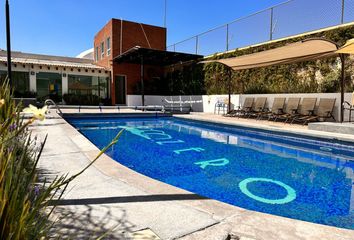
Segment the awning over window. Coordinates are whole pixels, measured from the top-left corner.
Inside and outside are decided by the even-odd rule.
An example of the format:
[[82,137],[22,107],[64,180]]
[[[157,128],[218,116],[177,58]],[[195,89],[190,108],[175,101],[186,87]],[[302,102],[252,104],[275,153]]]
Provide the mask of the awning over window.
[[287,64],[304,61],[314,60],[322,58],[327,57],[338,55],[336,52],[337,50],[337,45],[328,40],[320,39],[309,39],[290,44],[280,47],[273,49],[255,53],[231,58],[217,60],[205,61],[203,63],[213,62],[217,62],[221,63],[230,67],[234,70],[238,70],[255,68],[283,64]]
[[202,55],[190,54],[186,53],[174,52],[145,48],[137,46],[132,48],[124,53],[114,58],[113,61],[117,63],[131,63],[140,64],[143,59],[143,63],[147,65],[153,65],[166,66],[175,64],[181,62],[185,62],[199,59],[203,57]]

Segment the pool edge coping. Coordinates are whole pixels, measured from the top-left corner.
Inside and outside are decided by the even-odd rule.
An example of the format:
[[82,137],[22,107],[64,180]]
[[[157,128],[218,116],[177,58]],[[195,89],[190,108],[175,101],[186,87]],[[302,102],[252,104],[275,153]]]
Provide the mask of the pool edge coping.
[[248,123],[242,122],[238,122],[236,119],[234,122],[224,121],[220,119],[205,119],[206,116],[194,114],[189,115],[173,115],[173,117],[194,121],[197,121],[211,124],[215,123],[230,127],[235,127],[250,128],[254,130],[258,130],[274,132],[284,134],[288,134],[305,137],[319,138],[324,140],[328,139],[329,140],[336,140],[344,142],[353,143],[354,145],[354,136],[347,134],[336,133],[330,132],[321,131],[306,129],[282,128],[279,128],[262,124],[253,125]]

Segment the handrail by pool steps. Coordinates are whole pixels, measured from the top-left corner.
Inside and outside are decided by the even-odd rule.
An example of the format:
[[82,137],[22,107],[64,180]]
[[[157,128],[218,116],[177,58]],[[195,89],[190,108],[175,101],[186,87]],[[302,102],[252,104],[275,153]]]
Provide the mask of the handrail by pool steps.
[[59,113],[60,116],[64,115],[63,114],[61,110],[57,104],[51,99],[46,99],[44,103],[44,105],[46,105],[50,108],[51,105],[54,105]]
[[61,115],[62,113],[61,109],[77,109],[80,114],[83,109],[92,109],[92,110],[96,109],[100,112],[102,113],[104,109],[109,110],[115,110],[115,109],[119,112],[124,109],[129,109],[137,111],[139,110],[142,111],[152,111],[166,113],[164,112],[181,113],[188,113],[192,110],[190,106],[173,106],[175,105],[169,106],[157,105],[135,106],[121,106],[123,105],[109,106],[98,105],[94,106],[78,105],[56,105],[52,100],[48,99],[51,104],[56,106],[56,108],[60,111]]

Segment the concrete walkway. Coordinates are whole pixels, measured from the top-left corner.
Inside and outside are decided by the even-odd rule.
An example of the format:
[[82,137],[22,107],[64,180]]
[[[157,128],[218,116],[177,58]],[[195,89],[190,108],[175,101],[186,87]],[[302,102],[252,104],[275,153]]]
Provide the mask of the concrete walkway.
[[[96,163],[70,185],[63,198],[62,205],[58,207],[57,212],[67,215],[59,227],[60,231],[73,239],[89,239],[111,230],[108,235],[107,239],[131,239],[129,234],[139,230],[149,228],[162,239],[181,239],[185,240],[198,239],[227,239],[228,235],[240,236],[244,239],[274,240],[311,239],[352,239],[354,231],[305,222],[247,210],[213,200],[201,198],[197,195],[152,179],[135,172],[116,162],[104,154]],[[86,166],[99,152],[97,148],[74,128],[63,120],[54,116],[54,119],[50,119],[32,126],[33,133],[41,139],[48,133],[48,140],[41,158],[39,166],[45,175],[50,178],[59,174],[74,174]]]

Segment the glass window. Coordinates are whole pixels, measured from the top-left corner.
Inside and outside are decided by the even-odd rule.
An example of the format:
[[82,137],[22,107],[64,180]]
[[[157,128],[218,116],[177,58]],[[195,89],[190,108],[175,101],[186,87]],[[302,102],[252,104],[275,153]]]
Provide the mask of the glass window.
[[92,83],[92,78],[91,76],[75,75],[68,75],[68,92],[72,94],[83,95],[91,95],[93,90]]
[[[30,92],[29,81],[29,72],[12,72],[12,85],[14,89],[14,96],[17,97],[26,97],[29,95],[34,95],[29,93]],[[6,79],[7,75],[7,71],[0,71],[0,82],[2,82]]]
[[104,42],[102,42],[101,45],[101,59],[104,58]]
[[97,63],[99,54],[98,48],[97,46],[95,49],[95,60]]
[[108,79],[105,77],[90,76],[78,75],[68,75],[68,90],[69,94],[84,95],[94,95],[98,96],[103,99],[109,98],[108,97]]
[[0,71],[0,79],[1,83],[6,79],[7,75],[7,71]]
[[106,41],[107,52],[107,56],[110,56],[111,52],[110,39],[110,37],[108,37]]

